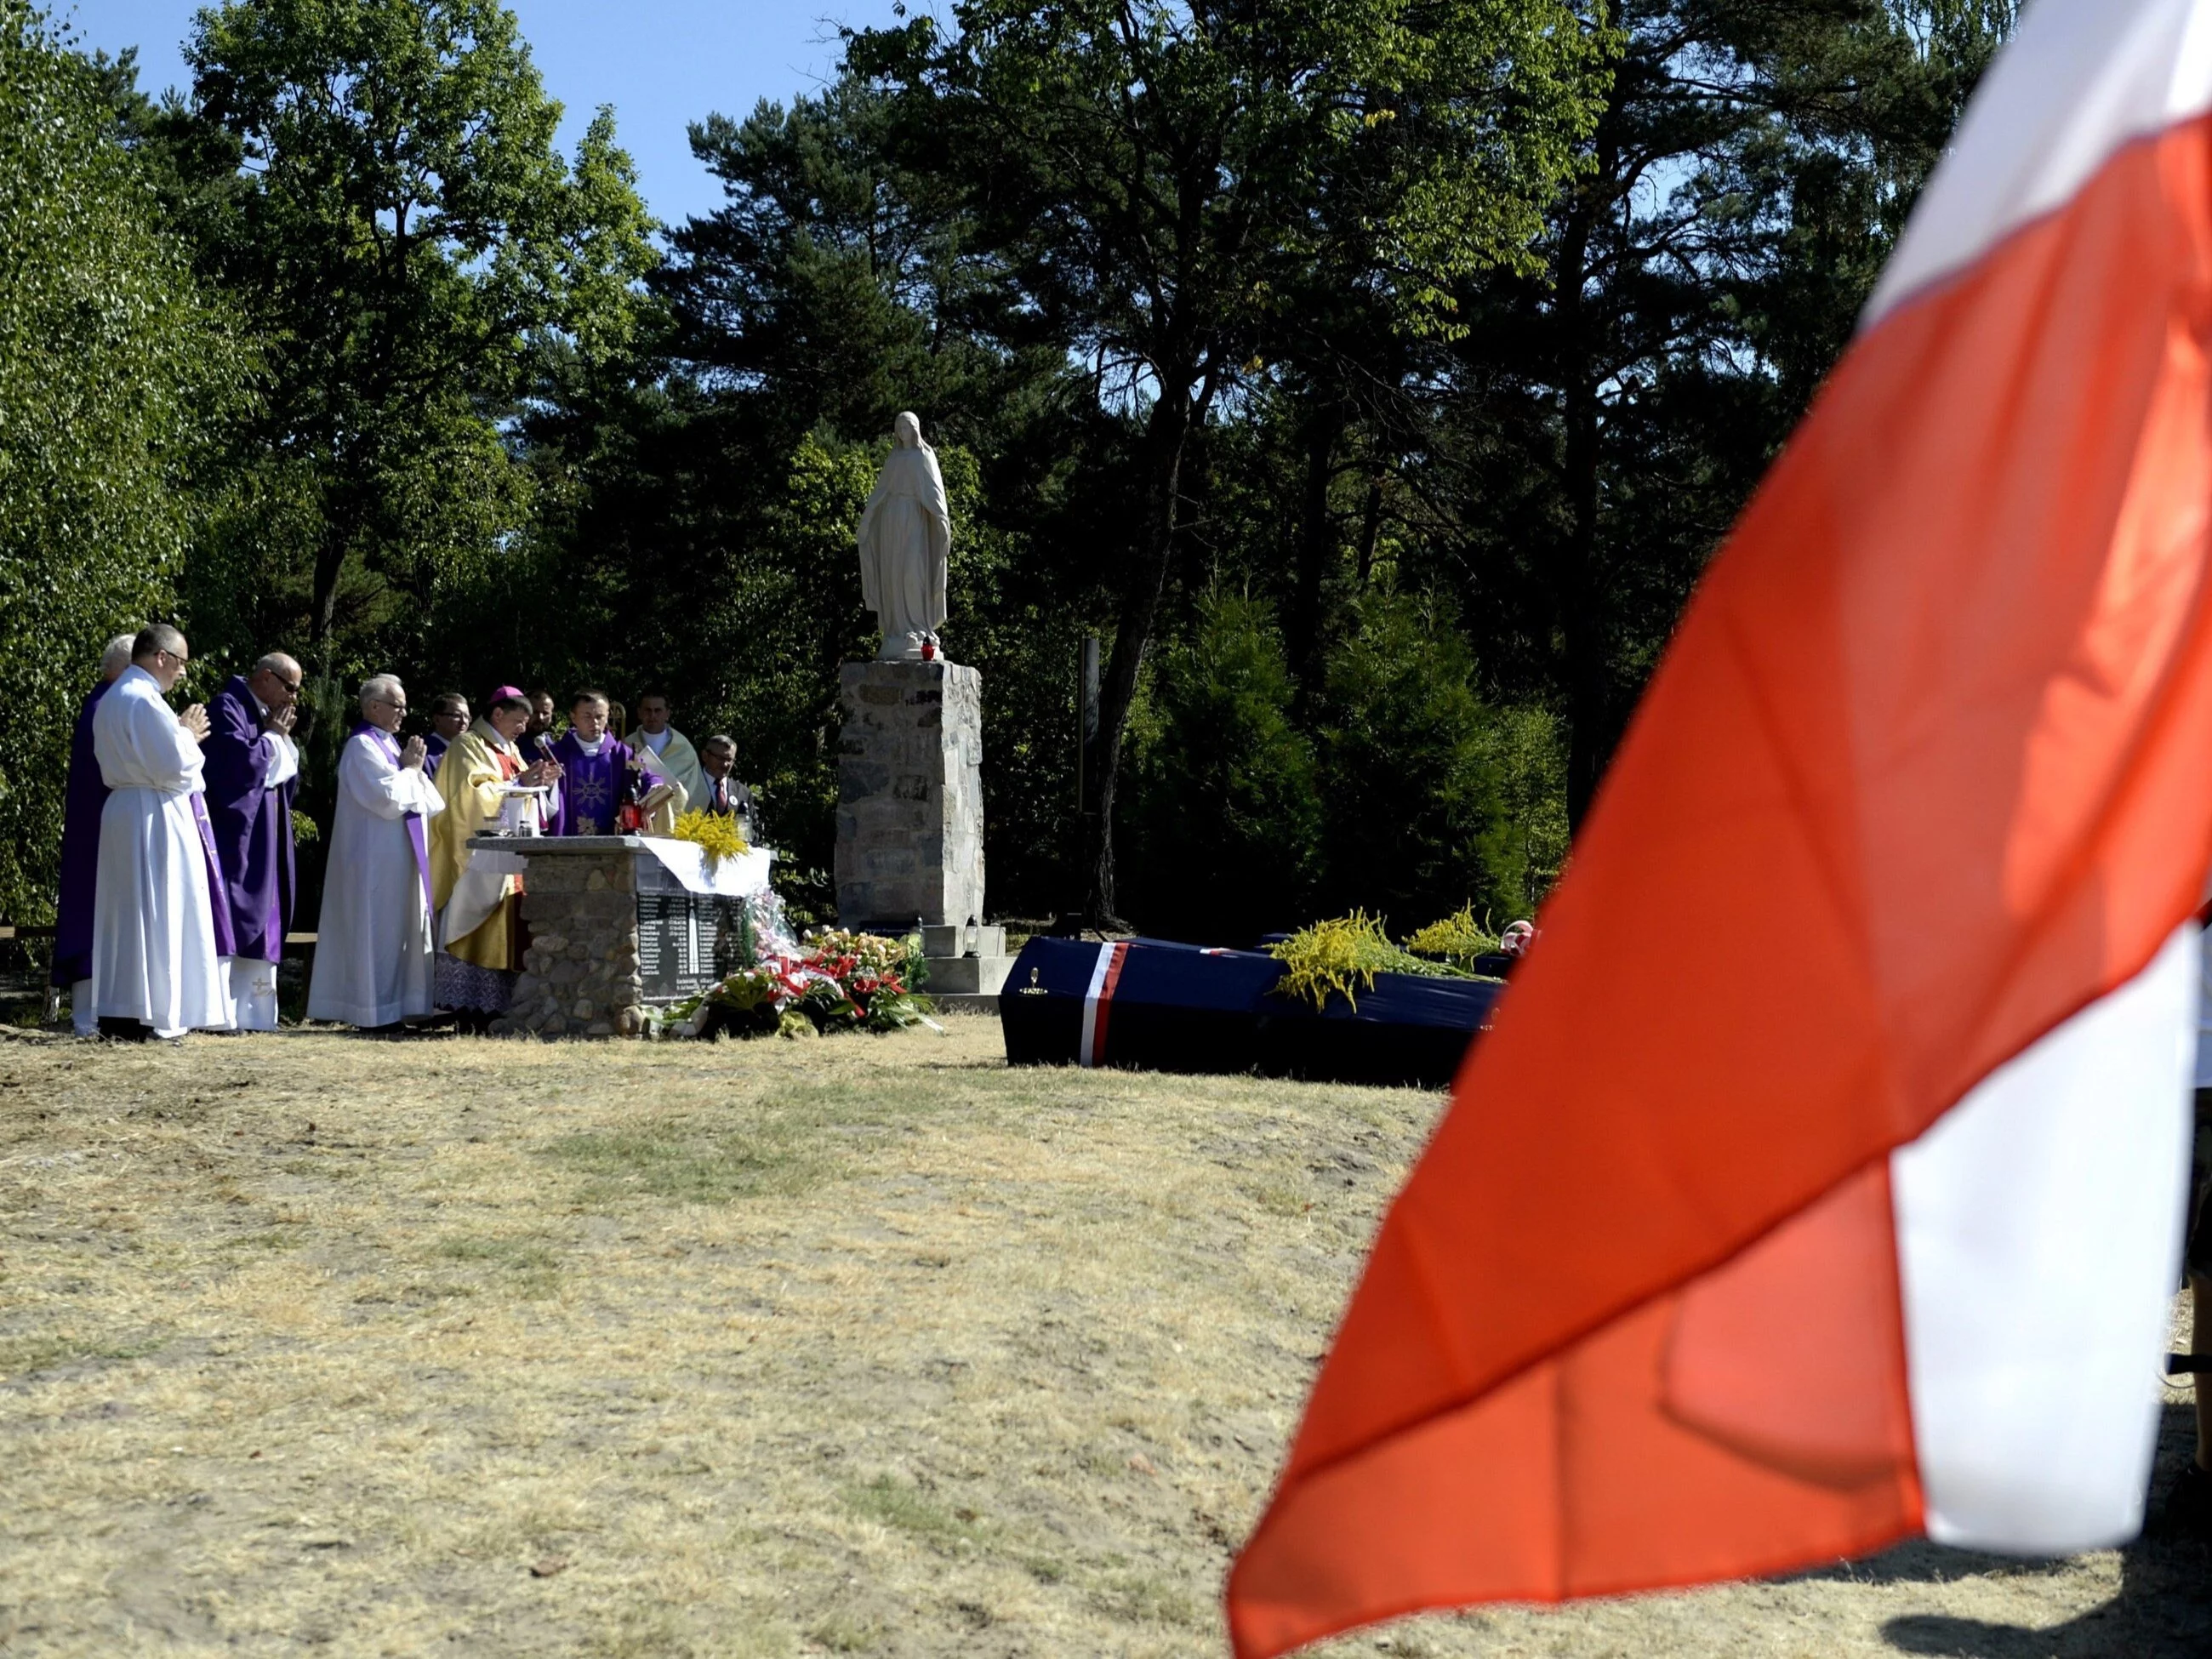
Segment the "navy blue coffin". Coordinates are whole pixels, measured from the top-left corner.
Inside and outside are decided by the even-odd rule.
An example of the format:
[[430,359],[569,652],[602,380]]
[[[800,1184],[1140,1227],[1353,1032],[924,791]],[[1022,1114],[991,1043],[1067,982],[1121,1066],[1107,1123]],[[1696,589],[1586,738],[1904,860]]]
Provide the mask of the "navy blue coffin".
[[1384,974],[1350,1006],[1334,999],[1325,1011],[1273,992],[1285,968],[1271,956],[1146,939],[1107,944],[1038,937],[1026,945],[1000,996],[1008,1063],[1105,1065],[1190,1073],[1259,1073],[1325,1080],[1440,1087],[1449,1084],[1474,1035],[1485,1024],[1501,987],[1494,983]]

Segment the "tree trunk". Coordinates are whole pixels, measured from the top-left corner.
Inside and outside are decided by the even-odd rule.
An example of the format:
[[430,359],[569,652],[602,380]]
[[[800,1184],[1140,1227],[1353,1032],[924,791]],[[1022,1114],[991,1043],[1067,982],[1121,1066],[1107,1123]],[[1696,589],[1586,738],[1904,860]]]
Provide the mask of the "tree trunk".
[[1567,805],[1571,830],[1578,830],[1595,793],[1611,750],[1611,709],[1604,641],[1603,599],[1598,573],[1598,395],[1586,354],[1571,348],[1566,375],[1565,470],[1571,520],[1558,589],[1570,725]]
[[348,551],[349,538],[344,531],[326,519],[324,538],[316,550],[313,569],[309,641],[303,669],[315,682],[315,694],[304,699],[295,737],[304,747],[314,737],[319,712],[325,707],[335,707],[339,695],[332,689],[335,605],[338,586]]
[[1359,542],[1358,571],[1360,587],[1364,592],[1371,577],[1383,511],[1385,476],[1383,468],[1378,464],[1372,468],[1368,477]]
[[1346,423],[1341,405],[1334,404],[1310,410],[1304,424],[1304,472],[1302,492],[1302,526],[1291,606],[1285,634],[1290,665],[1295,681],[1296,707],[1303,714],[1320,690],[1323,659],[1322,635],[1323,587],[1336,546],[1328,500],[1337,448]]
[[1090,866],[1084,909],[1086,921],[1095,928],[1121,928],[1116,909],[1114,821],[1123,738],[1145,653],[1149,646],[1173,549],[1183,457],[1194,414],[1192,393],[1198,376],[1191,373],[1173,379],[1164,374],[1146,431],[1146,507],[1142,536],[1122,599],[1110,661],[1107,667],[1100,708],[1097,845]]
[[1553,592],[1561,636],[1570,735],[1566,799],[1571,832],[1580,830],[1613,750],[1614,717],[1607,657],[1606,598],[1599,543],[1600,397],[1597,367],[1601,352],[1598,320],[1590,315],[1587,295],[1590,240],[1598,216],[1611,201],[1618,158],[1607,121],[1599,132],[1597,171],[1577,190],[1562,234],[1557,274],[1558,373],[1565,404],[1564,483],[1571,521]]

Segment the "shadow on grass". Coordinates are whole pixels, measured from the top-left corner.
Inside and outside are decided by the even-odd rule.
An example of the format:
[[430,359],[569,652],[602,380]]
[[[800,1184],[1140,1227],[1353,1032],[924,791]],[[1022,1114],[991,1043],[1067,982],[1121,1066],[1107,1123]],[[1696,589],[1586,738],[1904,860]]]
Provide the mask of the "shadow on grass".
[[[2039,1628],[1945,1615],[1914,1614],[1890,1620],[1881,1631],[1889,1645],[1900,1652],[1945,1659],[2197,1659],[2212,1653],[2212,1550],[2195,1541],[2141,1537],[2121,1552],[2121,1589],[2112,1600],[2061,1625]],[[1969,1576],[2029,1575],[2059,1571],[2065,1564],[1950,1550],[1923,1542],[1904,1546],[1871,1559],[1804,1576],[1856,1578],[1863,1582],[1942,1582]],[[2188,1406],[2169,1405],[2163,1413],[2152,1494],[2153,1510],[2191,1449],[2194,1419]]]

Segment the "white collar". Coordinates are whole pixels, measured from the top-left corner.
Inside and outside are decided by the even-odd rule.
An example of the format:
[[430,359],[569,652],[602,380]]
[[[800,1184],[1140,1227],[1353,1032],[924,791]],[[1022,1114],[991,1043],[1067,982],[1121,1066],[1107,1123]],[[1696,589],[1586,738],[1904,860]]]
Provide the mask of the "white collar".
[[575,742],[581,751],[587,757],[597,757],[610,739],[604,732],[599,738],[588,742],[582,739],[572,730],[568,736]]
[[643,743],[656,755],[663,754],[675,733],[675,729],[672,726],[665,727],[658,733],[641,731],[639,735]]

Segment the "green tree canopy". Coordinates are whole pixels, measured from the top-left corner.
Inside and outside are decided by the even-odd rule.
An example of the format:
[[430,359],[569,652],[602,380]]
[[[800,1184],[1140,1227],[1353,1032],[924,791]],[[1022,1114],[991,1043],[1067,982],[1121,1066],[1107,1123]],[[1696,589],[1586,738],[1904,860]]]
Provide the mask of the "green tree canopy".
[[1095,368],[1102,393],[1144,408],[1141,517],[1119,556],[1120,609],[1102,712],[1102,781],[1087,908],[1102,918],[1115,909],[1114,805],[1121,742],[1174,550],[1188,441],[1323,264],[1368,285],[1401,326],[1418,333],[1452,328],[1455,283],[1480,269],[1528,266],[1551,202],[1601,102],[1607,38],[1558,0],[1075,0],[1045,7],[1015,0],[957,0],[950,33],[927,18],[854,38],[848,64],[892,90],[900,106],[890,137],[904,172],[927,183],[962,217],[968,255],[988,270],[1010,330],[1042,335]]
[[441,593],[496,580],[495,555],[528,521],[528,473],[513,456],[504,428],[556,349],[600,360],[623,350],[635,325],[637,283],[654,261],[632,167],[603,109],[568,161],[553,144],[562,106],[546,96],[512,14],[492,0],[233,0],[202,12],[189,51],[198,118],[235,141],[249,184],[228,222],[210,228],[209,258],[264,340],[267,386],[258,453],[263,514],[240,531],[275,566],[267,586],[306,623],[313,662],[326,671],[374,647],[416,646]]
[[210,465],[212,443],[242,391],[243,355],[194,281],[185,251],[157,228],[161,211],[144,168],[119,139],[101,75],[18,0],[0,0],[0,663],[6,664],[10,712],[0,724],[0,916],[29,919],[49,912],[70,729],[108,636],[168,615],[179,574],[220,477]]

